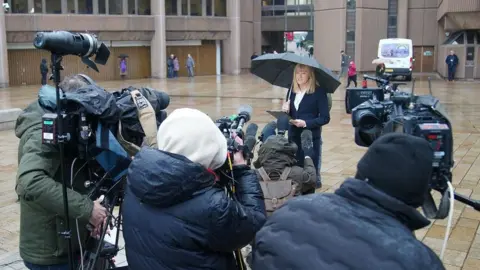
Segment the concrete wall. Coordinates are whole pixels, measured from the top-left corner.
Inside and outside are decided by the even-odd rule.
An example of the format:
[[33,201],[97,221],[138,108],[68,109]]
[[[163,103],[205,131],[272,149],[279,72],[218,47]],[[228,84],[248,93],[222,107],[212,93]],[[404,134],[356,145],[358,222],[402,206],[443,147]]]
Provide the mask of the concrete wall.
[[346,0],[314,0],[314,56],[321,64],[330,69],[336,71],[340,70],[340,51],[345,48],[346,28]]
[[356,25],[355,42],[356,46],[355,61],[356,62],[358,71],[371,71],[375,70],[375,66],[370,62],[377,58],[379,40],[387,37],[387,19],[388,15],[387,11],[388,7],[388,1],[380,0],[362,0],[357,1],[356,18]]

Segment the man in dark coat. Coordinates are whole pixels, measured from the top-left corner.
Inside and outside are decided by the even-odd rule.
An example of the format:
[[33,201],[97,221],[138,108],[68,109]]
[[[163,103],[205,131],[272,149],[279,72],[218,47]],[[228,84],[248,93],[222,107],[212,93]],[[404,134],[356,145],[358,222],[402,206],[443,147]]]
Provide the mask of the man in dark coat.
[[459,60],[457,56],[453,50],[451,52],[450,50],[450,55],[447,56],[445,61],[448,69],[448,81],[454,81],[455,77],[456,70]]
[[233,172],[235,183],[237,201],[232,200],[226,193],[214,171],[224,165],[227,155],[227,141],[213,121],[205,114],[197,110],[185,108],[173,111],[159,127],[157,139],[158,149],[144,148],[136,155],[129,168],[123,215],[123,231],[126,247],[126,255],[130,269],[147,270],[193,270],[197,269],[226,270],[236,269],[233,251],[242,248],[252,241],[256,233],[264,224],[266,217],[262,191],[256,173],[248,167],[241,152],[235,153]]
[[45,58],[42,58],[40,66],[41,80],[41,85],[46,85],[47,83],[47,79],[48,67],[47,62]]
[[428,189],[432,169],[433,151],[426,140],[408,135],[395,133],[382,136],[375,141],[357,165],[356,179],[347,179],[334,194],[319,194],[296,197],[288,202],[271,216],[265,225],[256,235],[255,248],[252,270],[288,269],[293,270],[313,269],[324,270],[364,270],[368,269],[383,270],[441,270],[445,269],[437,255],[428,247],[416,239],[413,231],[427,226],[430,222],[415,209],[423,204]]

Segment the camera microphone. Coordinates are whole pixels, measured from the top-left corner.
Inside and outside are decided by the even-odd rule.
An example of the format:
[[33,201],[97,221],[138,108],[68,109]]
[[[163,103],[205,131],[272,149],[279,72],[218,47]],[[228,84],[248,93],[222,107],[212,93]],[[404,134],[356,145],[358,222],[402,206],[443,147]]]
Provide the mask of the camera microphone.
[[248,105],[243,105],[238,109],[238,113],[236,119],[237,124],[235,125],[237,134],[243,139],[243,128],[244,124],[250,121],[252,111],[253,111],[252,107]]
[[259,140],[263,143],[269,138],[267,137],[273,136],[271,135],[276,135],[277,124],[276,121],[271,121],[270,123],[266,124],[262,130]]
[[248,165],[250,164],[251,160],[252,158],[253,160],[253,151],[256,144],[257,143],[256,136],[258,129],[258,125],[254,123],[252,123],[248,125],[245,135],[246,139],[245,138],[243,150],[244,156],[247,161]]
[[277,120],[277,124],[278,134],[284,136],[286,132],[289,128],[289,117],[286,115],[281,115]]

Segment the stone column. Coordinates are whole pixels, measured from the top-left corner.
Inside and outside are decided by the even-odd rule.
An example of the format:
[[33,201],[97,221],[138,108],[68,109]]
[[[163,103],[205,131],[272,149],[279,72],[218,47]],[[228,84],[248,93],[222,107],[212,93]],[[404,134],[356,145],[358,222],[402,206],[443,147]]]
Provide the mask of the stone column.
[[397,24],[398,38],[407,38],[408,34],[408,4],[409,0],[398,0],[398,5]]
[[317,61],[329,69],[337,71],[340,70],[341,61],[340,50],[345,50],[346,36],[346,16],[345,1],[333,0],[326,1],[324,0],[313,0],[314,10],[314,55]]
[[239,74],[241,70],[240,65],[241,49],[240,51],[241,35],[241,29],[240,27],[241,23],[240,19],[241,15],[241,6],[240,4],[241,0],[232,0],[227,2],[227,15],[229,19],[230,23],[230,35],[228,39],[223,41],[223,55],[224,71],[226,74],[235,75]]
[[155,28],[155,32],[151,42],[151,78],[166,78],[166,47],[165,8],[165,0],[156,0],[151,2],[151,7],[152,15],[154,18]]
[[1,8],[0,13],[0,88],[4,88],[9,86],[9,80],[8,59],[8,54],[7,45],[6,34],[5,17],[4,10],[5,9]]
[[257,53],[259,55],[261,55],[262,51],[262,35],[261,26],[262,6],[261,1],[257,1],[253,0],[253,43],[254,41],[253,47],[253,51]]

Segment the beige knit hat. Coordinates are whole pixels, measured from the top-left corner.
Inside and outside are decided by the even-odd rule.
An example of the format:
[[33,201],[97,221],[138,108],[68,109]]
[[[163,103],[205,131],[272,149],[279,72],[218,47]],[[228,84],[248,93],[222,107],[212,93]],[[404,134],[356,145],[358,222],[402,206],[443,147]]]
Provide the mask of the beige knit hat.
[[226,160],[227,154],[227,140],[209,116],[199,110],[188,108],[181,108],[173,111],[162,123],[158,129],[157,140],[158,149],[164,151],[185,156],[187,158],[192,161],[200,164],[207,169],[216,169],[222,166]]

